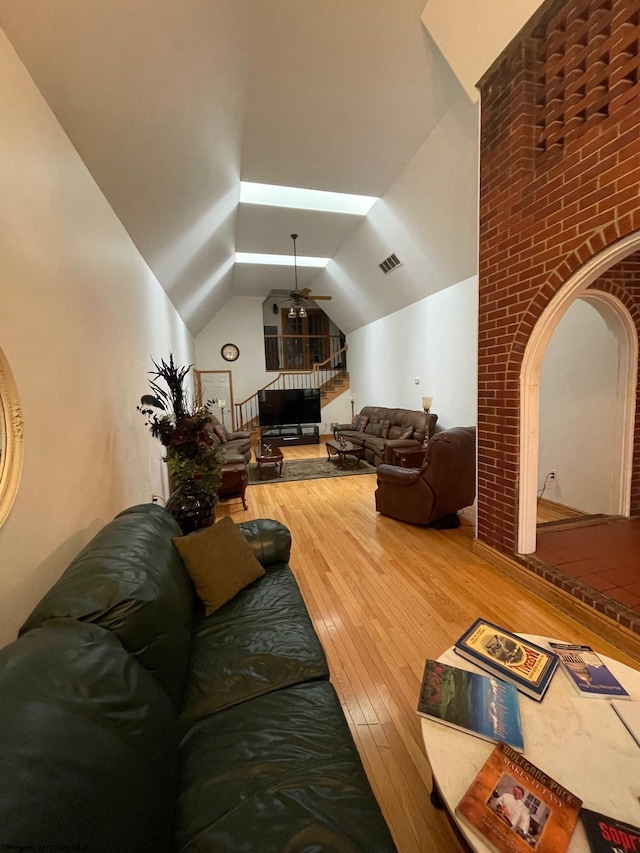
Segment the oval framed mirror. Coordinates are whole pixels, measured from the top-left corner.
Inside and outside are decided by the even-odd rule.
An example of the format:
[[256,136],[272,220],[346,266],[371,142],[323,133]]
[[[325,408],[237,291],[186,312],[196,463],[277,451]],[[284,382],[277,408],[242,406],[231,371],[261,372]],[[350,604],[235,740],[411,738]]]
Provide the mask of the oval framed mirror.
[[23,452],[23,424],[17,389],[11,370],[2,350],[0,348],[0,526],[4,523],[13,505],[18,489],[22,470]]

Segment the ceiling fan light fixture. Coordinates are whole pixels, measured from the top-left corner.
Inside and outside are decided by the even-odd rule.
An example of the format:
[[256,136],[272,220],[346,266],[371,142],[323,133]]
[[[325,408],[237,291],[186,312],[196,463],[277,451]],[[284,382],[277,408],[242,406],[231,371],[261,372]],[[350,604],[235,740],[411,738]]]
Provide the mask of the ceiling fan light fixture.
[[298,287],[297,264],[298,260],[296,242],[298,234],[290,234],[293,242],[293,257],[292,255],[294,270],[294,289],[289,292],[289,298],[292,303],[286,314],[287,318],[291,319],[308,317],[308,312],[306,300],[329,300],[333,297],[323,295],[317,296],[311,295],[310,289],[306,287],[302,289]]
[[[289,317],[296,317],[305,318],[307,314],[305,307],[296,299],[289,312]],[[295,292],[298,292],[297,265],[296,241],[299,236],[296,234],[290,234],[293,241],[294,265],[294,272]]]

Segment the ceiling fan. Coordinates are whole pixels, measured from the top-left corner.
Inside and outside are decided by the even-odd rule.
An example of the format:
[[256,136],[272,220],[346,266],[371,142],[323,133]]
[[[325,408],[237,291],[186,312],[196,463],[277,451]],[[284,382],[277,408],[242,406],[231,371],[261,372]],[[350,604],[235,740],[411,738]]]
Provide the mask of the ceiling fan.
[[307,305],[308,301],[330,300],[333,298],[329,295],[313,295],[309,288],[298,289],[297,270],[297,264],[296,241],[299,234],[290,234],[293,241],[294,257],[294,268],[295,286],[293,290],[289,291],[288,299],[282,302],[292,300],[292,304],[288,313],[289,318],[301,317],[303,318],[307,316]]

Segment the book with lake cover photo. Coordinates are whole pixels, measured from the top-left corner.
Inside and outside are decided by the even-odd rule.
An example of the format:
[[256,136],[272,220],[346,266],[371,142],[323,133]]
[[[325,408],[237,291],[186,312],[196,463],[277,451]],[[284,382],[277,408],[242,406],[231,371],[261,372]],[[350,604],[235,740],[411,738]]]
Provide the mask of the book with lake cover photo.
[[521,753],[525,750],[517,689],[511,685],[490,676],[471,672],[440,662],[428,659],[425,666],[417,710],[420,715],[492,742],[504,741]]

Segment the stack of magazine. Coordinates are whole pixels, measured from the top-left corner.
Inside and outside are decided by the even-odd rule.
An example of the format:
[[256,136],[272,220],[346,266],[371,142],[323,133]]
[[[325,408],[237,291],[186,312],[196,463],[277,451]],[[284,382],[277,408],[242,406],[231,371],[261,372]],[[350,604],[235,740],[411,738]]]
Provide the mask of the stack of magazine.
[[579,696],[609,699],[615,711],[640,746],[640,703],[625,701],[632,697],[590,646],[550,642],[547,650],[483,619],[477,619],[453,646],[457,654],[482,668],[487,674],[474,673],[436,660],[426,660],[417,709],[421,716],[495,743],[494,749],[455,809],[458,817],[481,834],[492,847],[501,853],[566,853],[577,823],[581,819],[593,853],[615,853],[622,849],[640,851],[640,828],[583,807],[580,798],[535,766],[523,755],[525,748],[517,691],[541,702],[559,665]]

